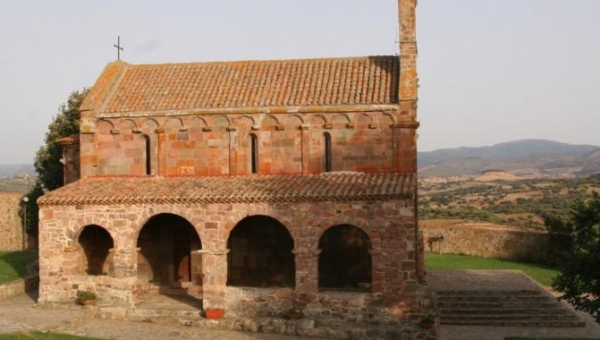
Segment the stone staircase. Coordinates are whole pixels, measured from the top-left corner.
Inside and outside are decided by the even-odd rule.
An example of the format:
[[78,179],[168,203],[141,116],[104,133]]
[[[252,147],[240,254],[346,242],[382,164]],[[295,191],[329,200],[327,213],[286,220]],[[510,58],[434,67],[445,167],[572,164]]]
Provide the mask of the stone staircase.
[[540,290],[443,290],[438,292],[438,306],[440,310],[441,324],[452,325],[508,326],[539,327],[584,327],[585,323],[573,312],[550,295]]

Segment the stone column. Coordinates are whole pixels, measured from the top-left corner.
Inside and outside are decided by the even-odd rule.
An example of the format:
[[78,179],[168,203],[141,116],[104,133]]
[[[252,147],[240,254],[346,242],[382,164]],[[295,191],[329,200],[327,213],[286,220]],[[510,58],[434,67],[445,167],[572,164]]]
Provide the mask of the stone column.
[[114,273],[114,278],[128,278],[137,276],[137,258],[140,248],[134,248],[136,247],[128,249],[111,249],[110,252],[112,254]]
[[237,168],[238,160],[237,149],[238,143],[237,132],[235,127],[232,126],[227,128],[227,130],[229,133],[229,174],[238,174],[238,166]]
[[167,157],[166,150],[166,136],[164,128],[156,128],[157,141],[158,145],[157,146],[158,174],[160,176],[166,175],[166,166],[167,162],[166,155]]
[[312,249],[304,248],[299,248],[291,250],[295,257],[295,266],[296,270],[295,277],[295,295],[294,299],[302,308],[317,295],[319,290],[318,283],[318,279],[319,275],[318,270],[318,261],[321,250],[316,248]]
[[310,173],[310,160],[311,162],[310,155],[310,136],[309,127],[307,124],[303,124],[300,126],[301,132],[301,144],[302,174],[306,174]]
[[203,308],[224,308],[226,304],[227,263],[227,255],[230,249],[219,249],[215,250],[202,250],[202,267],[203,275],[202,279],[203,287]]
[[395,151],[394,160],[396,171],[404,173],[416,173],[416,130],[419,126],[419,122],[409,121],[407,122],[392,124]]

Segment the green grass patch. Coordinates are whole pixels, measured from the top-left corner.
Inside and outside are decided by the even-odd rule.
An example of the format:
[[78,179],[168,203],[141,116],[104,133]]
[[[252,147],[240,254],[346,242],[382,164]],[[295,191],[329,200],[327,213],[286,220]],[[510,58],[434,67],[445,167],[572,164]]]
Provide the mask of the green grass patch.
[[102,340],[98,338],[85,337],[72,335],[54,333],[50,332],[40,332],[36,331],[34,332],[25,332],[6,334],[0,334],[0,340]]
[[559,272],[556,268],[544,265],[522,262],[503,260],[473,256],[445,254],[425,253],[425,265],[427,269],[443,269],[496,270],[521,270],[537,282],[544,286],[550,286],[553,279]]
[[27,273],[26,265],[32,263],[37,259],[38,255],[36,251],[15,251],[11,252],[0,252],[0,284],[16,280],[25,277]]

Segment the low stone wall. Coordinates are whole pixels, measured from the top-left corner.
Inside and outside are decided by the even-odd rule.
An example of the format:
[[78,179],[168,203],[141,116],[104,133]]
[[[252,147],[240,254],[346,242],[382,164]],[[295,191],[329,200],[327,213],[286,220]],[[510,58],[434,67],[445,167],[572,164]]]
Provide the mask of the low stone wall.
[[[439,251],[444,254],[461,254],[512,260],[519,260],[540,263],[548,263],[548,244],[549,238],[547,232],[506,227],[489,223],[470,222],[461,220],[424,220],[419,222],[420,229],[423,231],[426,251],[435,253]],[[442,241],[436,241],[438,235],[444,236]]]
[[38,289],[39,281],[39,276],[31,276],[26,278],[13,281],[0,285],[0,299],[3,299],[24,294],[29,291],[34,291]]
[[23,193],[0,193],[0,251],[11,251],[23,249],[22,219],[19,215],[19,208],[20,201],[23,196]]

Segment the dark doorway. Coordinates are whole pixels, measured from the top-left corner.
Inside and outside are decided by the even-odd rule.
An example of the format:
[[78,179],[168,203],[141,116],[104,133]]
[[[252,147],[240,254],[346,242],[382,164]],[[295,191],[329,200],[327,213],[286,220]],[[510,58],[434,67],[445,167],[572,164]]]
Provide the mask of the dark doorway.
[[372,271],[371,256],[369,252],[371,248],[371,243],[369,237],[363,230],[351,225],[340,225],[329,228],[322,236],[319,243],[319,247],[321,250],[319,257],[319,287],[323,289],[350,290],[363,290],[370,291],[372,280]]
[[80,265],[88,275],[105,275],[109,273],[111,262],[106,260],[109,258],[109,251],[113,246],[113,240],[109,233],[102,227],[95,225],[85,226],[78,239],[78,242],[82,249],[85,255],[85,262]]
[[138,277],[163,286],[181,287],[187,284],[201,285],[202,265],[201,256],[197,250],[201,249],[201,243],[197,232],[187,220],[174,214],[159,214],[151,218],[144,226],[140,232],[136,246],[141,249],[138,258]]
[[268,216],[252,216],[241,220],[231,232],[228,241],[228,285],[233,286],[262,287],[293,287],[295,283],[295,260],[292,252],[294,245],[293,239],[287,229],[277,220]]

